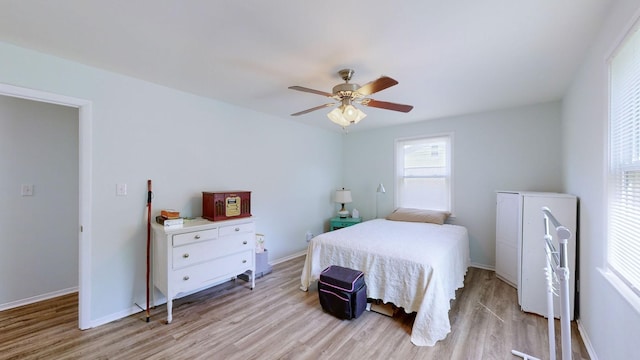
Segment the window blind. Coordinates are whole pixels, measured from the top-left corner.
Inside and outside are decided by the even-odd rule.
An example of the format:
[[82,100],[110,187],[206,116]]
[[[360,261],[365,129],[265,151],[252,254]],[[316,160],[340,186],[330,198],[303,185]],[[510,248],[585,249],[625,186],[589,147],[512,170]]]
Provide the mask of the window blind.
[[610,63],[610,88],[609,169],[607,262],[608,268],[629,286],[640,297],[640,31],[636,28],[635,32],[628,38],[612,59]]
[[396,140],[396,190],[396,206],[404,207],[451,211],[451,136],[437,136]]

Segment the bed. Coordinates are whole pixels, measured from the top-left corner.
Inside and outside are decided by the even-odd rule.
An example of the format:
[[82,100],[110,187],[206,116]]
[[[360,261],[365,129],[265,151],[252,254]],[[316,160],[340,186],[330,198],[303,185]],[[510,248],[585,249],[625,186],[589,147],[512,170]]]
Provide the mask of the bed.
[[409,313],[417,312],[411,333],[411,342],[418,346],[433,346],[436,342],[445,338],[451,329],[448,314],[450,307],[450,300],[455,298],[455,291],[463,286],[465,275],[470,262],[468,233],[465,227],[456,225],[376,219],[319,235],[310,241],[301,277],[301,289],[307,291],[312,283],[318,279],[321,271],[329,265],[338,265],[364,271],[368,297],[392,303]]

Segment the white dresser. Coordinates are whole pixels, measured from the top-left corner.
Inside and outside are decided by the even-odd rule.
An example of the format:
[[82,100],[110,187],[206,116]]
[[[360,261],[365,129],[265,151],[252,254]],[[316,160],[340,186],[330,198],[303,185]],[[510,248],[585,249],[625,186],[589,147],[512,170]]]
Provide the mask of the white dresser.
[[205,219],[199,219],[186,221],[182,228],[168,228],[156,223],[152,224],[153,230],[152,255],[153,259],[152,276],[154,286],[167,297],[167,323],[172,322],[172,302],[179,294],[193,292],[230,280],[247,271],[251,270],[251,290],[255,285],[255,222],[251,217],[231,220],[212,222]]
[[[535,192],[516,192],[505,191],[497,193],[496,236],[496,276],[517,287],[518,301],[523,311],[535,313],[543,316],[547,316],[546,293],[546,279],[544,271],[546,264],[543,215],[541,209],[544,206],[548,207],[560,222],[571,231],[572,236],[568,244],[568,256],[570,272],[570,312],[572,321],[574,316],[575,281],[576,277],[575,268],[576,261],[577,197],[568,194]],[[554,306],[556,317],[560,315],[560,303],[558,297],[554,297]],[[554,241],[557,245],[557,236],[553,230]]]

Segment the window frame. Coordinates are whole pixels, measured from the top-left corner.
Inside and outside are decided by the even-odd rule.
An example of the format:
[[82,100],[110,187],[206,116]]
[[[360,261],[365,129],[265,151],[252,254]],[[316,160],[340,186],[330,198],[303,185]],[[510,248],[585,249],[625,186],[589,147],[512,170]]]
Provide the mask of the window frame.
[[449,209],[444,209],[451,214],[450,217],[454,217],[454,168],[453,164],[454,160],[454,134],[451,132],[445,132],[443,133],[438,133],[421,135],[409,137],[396,138],[394,142],[394,204],[395,208],[402,207],[400,203],[401,185],[401,173],[400,164],[398,151],[400,145],[410,141],[425,140],[441,138],[448,138],[447,148],[448,162],[447,160],[448,175],[444,176],[448,181],[448,195],[447,193]]
[[[625,178],[628,171],[637,172],[640,168],[640,132],[631,130],[629,132],[632,136],[632,143],[629,149],[632,161],[626,164],[622,161],[615,162],[615,151],[619,151],[620,146],[615,144],[613,139],[615,115],[617,110],[614,106],[618,100],[614,100],[614,87],[613,64],[617,57],[633,37],[640,37],[640,22],[636,16],[635,24],[631,25],[611,52],[606,62],[608,79],[607,88],[608,103],[606,137],[605,142],[606,146],[605,181],[604,202],[605,206],[604,225],[604,236],[605,234],[603,265],[600,272],[613,286],[635,309],[640,313],[640,287],[634,285],[630,279],[614,265],[610,263],[612,233],[616,231],[612,219],[613,212],[611,208],[619,195],[614,191],[621,188],[619,184],[620,176],[612,170],[614,166],[622,173],[621,177]],[[633,98],[640,102],[640,94]],[[640,122],[640,118],[634,120]],[[640,226],[636,227],[640,230]]]

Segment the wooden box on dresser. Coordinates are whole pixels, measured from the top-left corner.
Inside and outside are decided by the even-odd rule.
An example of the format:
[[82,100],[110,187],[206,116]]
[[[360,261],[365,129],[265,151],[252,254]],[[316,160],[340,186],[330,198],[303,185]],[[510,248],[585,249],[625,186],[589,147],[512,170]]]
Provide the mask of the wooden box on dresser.
[[167,299],[167,323],[172,322],[172,301],[181,294],[190,293],[230,280],[247,271],[251,270],[251,290],[255,285],[255,223],[253,218],[245,218],[214,222],[199,218],[194,220],[186,221],[182,227],[168,228],[156,223],[152,225],[153,229],[152,256],[153,260],[152,275],[152,283]]

